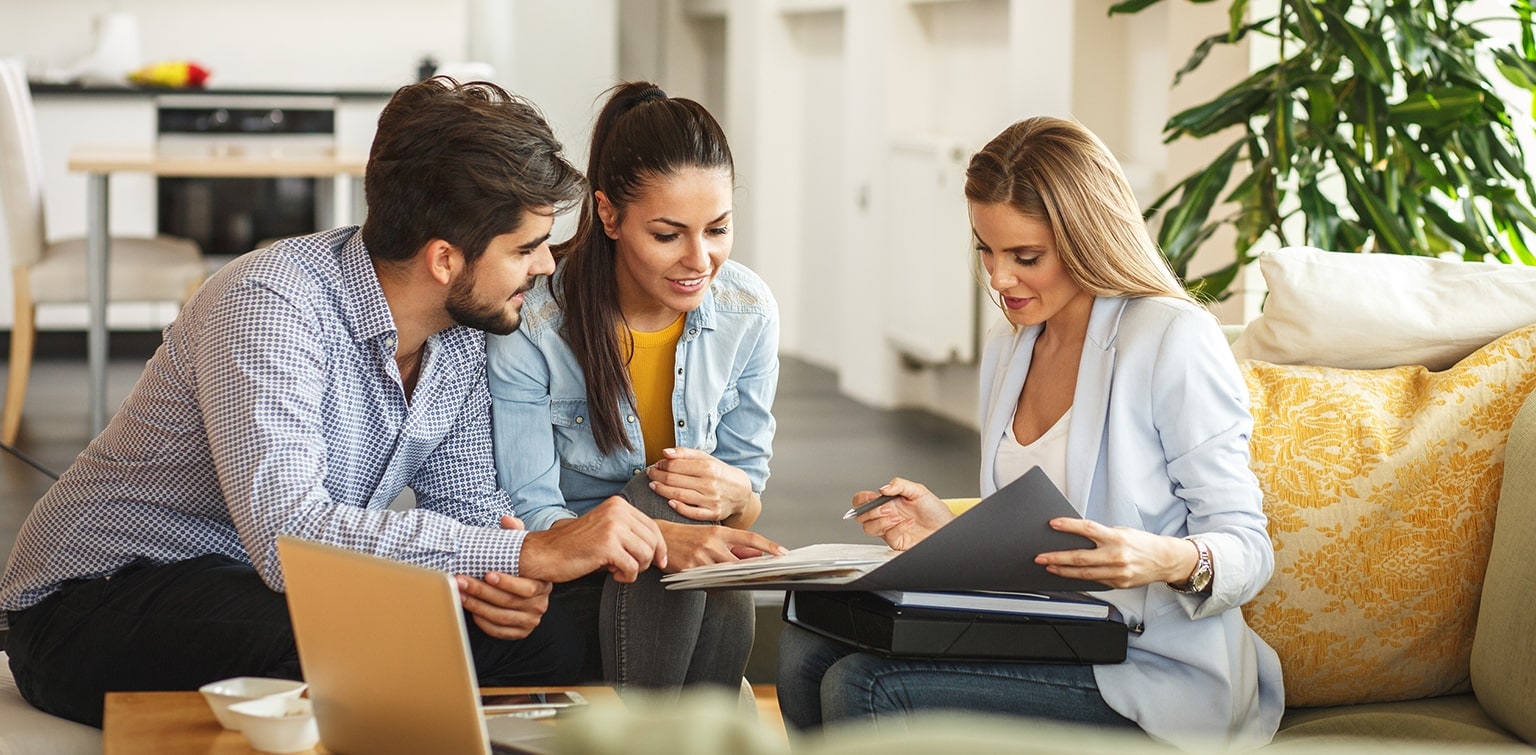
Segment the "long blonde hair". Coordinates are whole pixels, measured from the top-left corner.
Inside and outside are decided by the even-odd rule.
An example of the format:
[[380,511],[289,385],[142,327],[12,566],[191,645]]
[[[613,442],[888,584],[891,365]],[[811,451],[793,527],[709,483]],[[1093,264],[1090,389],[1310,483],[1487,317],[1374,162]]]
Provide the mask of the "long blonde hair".
[[1032,117],[1009,126],[971,158],[966,174],[965,197],[974,204],[1007,204],[1025,216],[1044,222],[1051,230],[1065,269],[1078,286],[1095,296],[1135,297],[1166,296],[1199,303],[1184,289],[1151,238],[1132,191],[1116,159],[1094,134],[1076,122],[1050,117]]

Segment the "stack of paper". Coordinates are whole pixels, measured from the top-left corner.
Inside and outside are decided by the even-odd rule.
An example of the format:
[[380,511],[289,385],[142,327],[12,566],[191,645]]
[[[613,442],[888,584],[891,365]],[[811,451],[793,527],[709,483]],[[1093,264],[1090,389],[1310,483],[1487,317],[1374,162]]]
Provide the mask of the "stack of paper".
[[904,551],[896,552],[881,544],[824,544],[802,547],[782,556],[770,556],[691,568],[663,578],[667,589],[904,590],[933,591],[1092,591],[1109,589],[1103,584],[1053,574],[1034,560],[1039,553],[1095,548],[1093,540],[1051,528],[1051,519],[1080,515],[1038,466]]
[[899,553],[882,544],[845,544],[831,543],[801,547],[781,556],[766,556],[696,567],[665,576],[660,580],[670,589],[704,589],[716,586],[744,587],[759,582],[781,583],[812,579],[819,584],[839,584],[853,581],[884,564]]

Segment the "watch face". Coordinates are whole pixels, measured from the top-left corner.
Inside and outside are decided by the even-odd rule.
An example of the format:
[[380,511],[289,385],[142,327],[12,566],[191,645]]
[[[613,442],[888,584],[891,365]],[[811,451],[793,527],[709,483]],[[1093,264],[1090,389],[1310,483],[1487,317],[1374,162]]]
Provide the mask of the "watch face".
[[1190,579],[1192,591],[1197,592],[1205,590],[1209,585],[1212,579],[1213,573],[1208,561],[1202,561]]

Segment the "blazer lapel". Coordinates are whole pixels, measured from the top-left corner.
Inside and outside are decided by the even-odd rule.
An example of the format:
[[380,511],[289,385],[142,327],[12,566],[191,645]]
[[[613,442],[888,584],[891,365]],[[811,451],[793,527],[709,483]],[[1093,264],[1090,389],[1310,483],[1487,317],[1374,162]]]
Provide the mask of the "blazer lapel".
[[1114,338],[1126,300],[1122,298],[1099,297],[1095,300],[1080,362],[1073,402],[1072,418],[1069,427],[1066,497],[1086,516],[1088,502],[1092,500],[1092,481],[1098,466],[1104,435],[1115,359]]
[[1033,344],[1041,329],[1039,326],[1032,326],[1010,336],[1011,343],[1007,356],[999,362],[992,379],[990,390],[990,409],[983,422],[982,433],[982,457],[986,462],[981,486],[983,496],[989,495],[997,489],[995,463],[1004,429],[1011,421],[1017,406],[1022,387],[1031,363]]

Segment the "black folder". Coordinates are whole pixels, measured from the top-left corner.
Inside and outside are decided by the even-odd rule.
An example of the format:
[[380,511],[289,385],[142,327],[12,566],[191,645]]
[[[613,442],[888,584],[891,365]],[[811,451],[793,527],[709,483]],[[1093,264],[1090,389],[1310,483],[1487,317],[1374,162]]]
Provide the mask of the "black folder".
[[697,567],[661,578],[670,589],[739,589],[952,591],[983,590],[1019,592],[1109,590],[1105,584],[1053,574],[1033,560],[1039,553],[1094,548],[1097,544],[1083,536],[1055,530],[1048,525],[1052,518],[1081,516],[1040,467],[1035,467],[916,544],[861,574],[824,577],[813,574],[784,573],[770,579],[751,572],[739,580],[721,579],[690,583],[690,577],[714,577],[763,560],[756,559]]
[[954,660],[998,660],[1082,664],[1119,663],[1125,660],[1129,629],[1117,616],[1109,619],[1076,619],[949,609],[916,608],[897,605],[878,595],[861,591],[790,591],[786,596],[782,617],[788,623],[886,657],[927,658]]

